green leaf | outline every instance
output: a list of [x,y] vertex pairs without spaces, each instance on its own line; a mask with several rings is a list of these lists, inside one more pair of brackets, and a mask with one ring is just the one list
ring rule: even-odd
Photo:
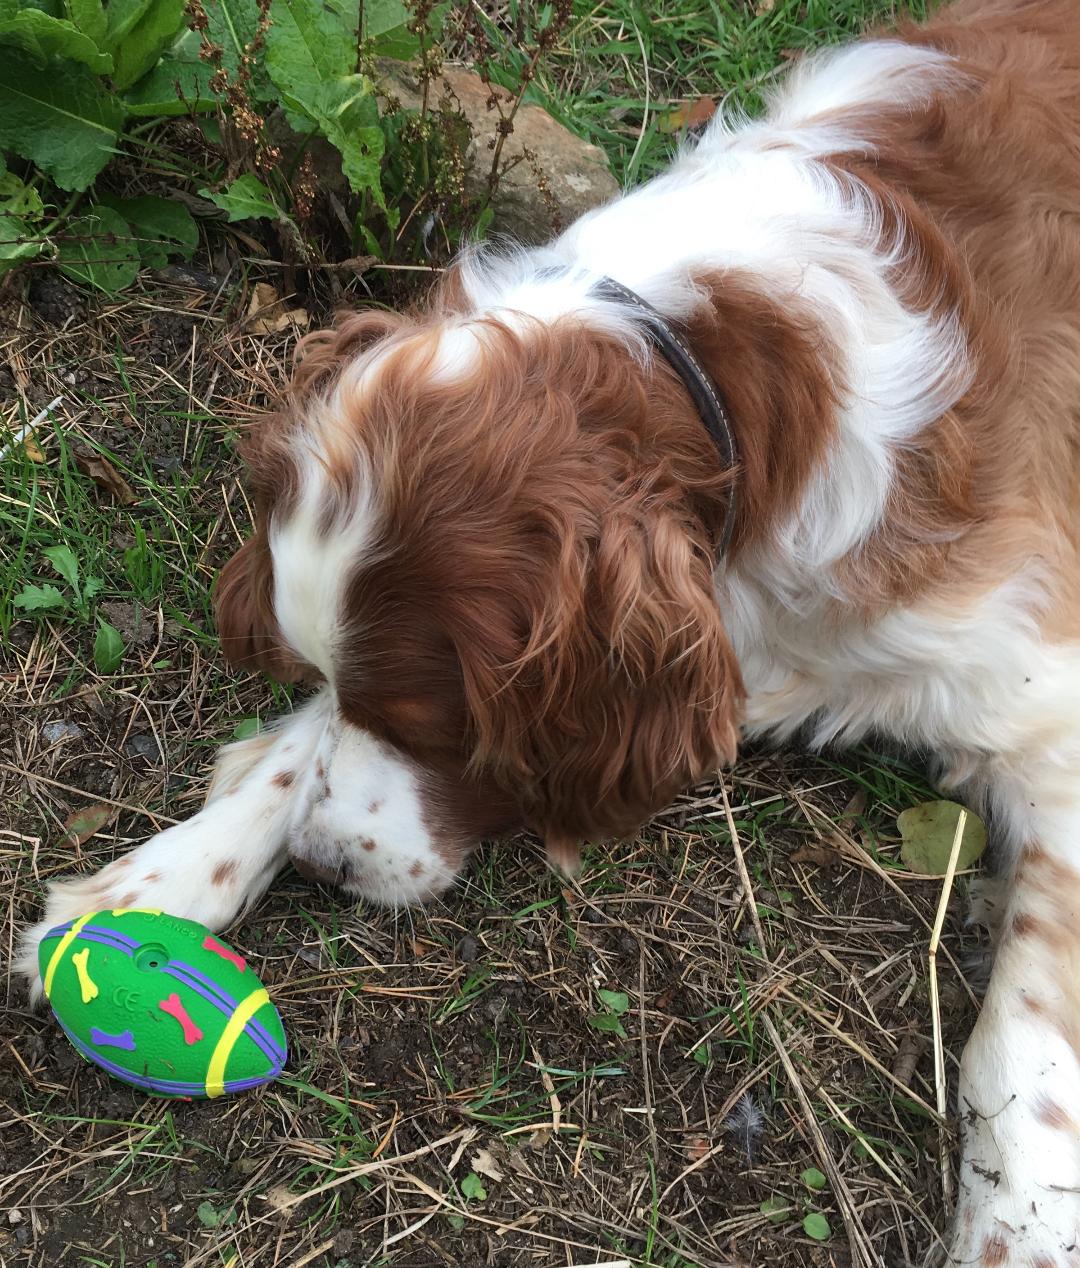
[[99,620],[99,625],[94,644],[94,663],[100,674],[112,674],[122,662],[125,650],[124,641],[119,631],[105,620]]
[[163,268],[170,255],[178,255],[185,260],[190,260],[198,243],[198,229],[194,219],[184,204],[162,197],[148,195],[127,199],[105,194],[100,197],[99,204],[113,210],[125,220],[136,240],[134,244],[144,265],[151,268]]
[[104,90],[96,76],[84,65],[58,60],[39,70],[14,50],[0,47],[0,149],[11,150],[33,162],[65,191],[84,190],[114,154],[116,138],[124,119],[124,108],[116,97]]
[[50,584],[42,586],[26,585],[13,601],[15,606],[27,611],[64,609],[67,605],[67,599],[58,588]]
[[33,258],[40,254],[46,244],[43,240],[36,237],[33,228],[21,218],[0,212],[0,275],[27,259]]
[[[223,48],[222,63],[228,73],[234,83],[246,48],[256,38],[259,16],[258,6],[250,0],[205,0],[205,9],[209,21],[208,34],[211,41]],[[249,85],[257,102],[272,100],[275,94],[264,64],[265,60],[258,56],[251,67],[252,77]]]
[[137,25],[148,12],[153,0],[110,0],[107,13],[106,47],[113,51]]
[[84,582],[82,588],[82,593],[84,600],[88,600],[103,589],[104,583],[102,579],[94,576],[89,576]]
[[74,280],[86,283],[109,294],[119,292],[136,278],[139,267],[139,255],[127,223],[111,207],[97,206],[90,214],[68,222],[58,240],[58,257],[62,271]]
[[461,1181],[461,1192],[466,1199],[482,1202],[486,1200],[488,1195],[483,1183],[479,1176],[475,1172],[471,1172]]
[[40,216],[44,210],[43,203],[39,193],[34,187],[25,183],[13,172],[0,172],[0,206],[5,214],[16,216]]
[[183,24],[185,8],[184,0],[153,0],[136,23],[114,49],[115,68],[112,77],[114,87],[120,92],[134,84],[156,64]]
[[589,1026],[598,1031],[606,1033],[613,1033],[624,1039],[628,1037],[619,1017],[612,1013],[606,1012],[590,1016],[587,1020]]
[[68,18],[76,27],[90,38],[103,51],[106,47],[107,19],[101,0],[65,0],[64,8]]
[[831,1228],[825,1216],[817,1212],[813,1212],[806,1215],[802,1223],[803,1230],[807,1236],[817,1241],[827,1241],[831,1236]]
[[629,1011],[630,1003],[628,994],[604,989],[598,989],[597,995],[610,1013],[620,1016],[625,1014]]
[[698,1064],[706,1067],[710,1065],[712,1060],[711,1045],[707,1040],[694,1048],[692,1055],[694,1061]]
[[784,1223],[792,1208],[789,1203],[777,1196],[772,1196],[762,1201],[759,1207],[760,1212],[774,1225],[778,1225]]
[[260,733],[262,728],[260,720],[256,717],[249,717],[241,720],[234,729],[232,735],[233,739],[238,740],[244,740],[252,738]]
[[377,104],[369,81],[362,75],[350,75],[322,85],[316,95],[303,99],[290,91],[282,90],[282,102],[293,112],[308,117],[342,154],[342,168],[354,192],[370,191],[381,208],[385,206],[380,179],[381,163],[385,147],[385,137],[379,124]]
[[266,217],[277,220],[280,214],[266,186],[253,175],[245,174],[238,178],[222,193],[214,193],[207,189],[202,189],[198,192],[226,212],[230,222],[251,218]]
[[811,1167],[801,1171],[801,1178],[804,1184],[812,1191],[819,1191],[825,1188],[827,1181],[826,1176],[818,1169]]
[[221,1223],[221,1216],[215,1207],[208,1201],[203,1201],[197,1208],[196,1214],[200,1222],[207,1228],[217,1228]]
[[186,36],[125,94],[124,99],[131,114],[138,117],[185,116],[195,113],[206,113],[216,109],[217,101],[209,86],[212,70],[198,55],[197,44],[192,51],[186,47]]
[[410,60],[418,54],[420,46],[419,36],[407,28],[412,15],[401,0],[365,0],[363,10],[365,38],[373,41],[373,56],[405,61]]
[[[901,858],[911,871],[925,875],[940,876],[946,872],[961,808],[958,804],[950,801],[934,801],[907,809],[898,816],[897,825],[902,835]],[[982,855],[987,843],[987,832],[980,819],[969,811],[956,864],[959,871],[969,867]]]
[[355,41],[355,23],[350,27],[342,15],[313,0],[272,0],[271,25],[267,35],[266,65],[271,79],[281,92],[286,92],[302,101],[315,99],[324,83],[348,76],[353,71],[356,54]]
[[74,553],[66,544],[47,548],[43,553],[55,570],[78,592],[79,563]]
[[108,74],[113,68],[113,59],[107,54],[101,52],[93,39],[82,32],[70,21],[53,17],[37,8],[24,8],[7,18],[0,19],[0,45],[20,48],[38,68],[44,67],[52,57],[62,57],[76,63],[82,63],[97,74]]

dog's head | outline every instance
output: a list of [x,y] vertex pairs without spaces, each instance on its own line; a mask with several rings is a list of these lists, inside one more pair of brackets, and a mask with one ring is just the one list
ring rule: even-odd
[[216,595],[224,655],[280,678],[321,677],[333,688],[341,721],[368,734],[410,770],[421,817],[444,842],[444,856],[459,859],[482,837],[525,826],[540,834],[553,861],[571,866],[582,842],[626,834],[667,804],[678,790],[733,756],[741,684],[711,584],[718,513],[726,480],[691,402],[665,366],[649,365],[621,335],[573,319],[467,318],[436,309],[426,316],[353,315],[307,341],[283,409],[253,432],[247,451],[258,509],[257,531],[223,570]]

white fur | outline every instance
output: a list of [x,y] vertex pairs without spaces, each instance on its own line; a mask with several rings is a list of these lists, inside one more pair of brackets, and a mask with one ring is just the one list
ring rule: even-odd
[[[718,594],[748,688],[750,731],[782,737],[804,728],[817,743],[857,740],[873,729],[940,752],[969,792],[989,799],[1014,846],[1033,839],[1061,861],[1073,859],[1080,830],[1080,649],[1044,645],[1038,631],[1044,579],[1034,573],[1003,578],[998,589],[963,609],[924,602],[870,623],[837,621],[834,565],[875,531],[885,510],[900,447],[953,405],[971,384],[971,370],[957,321],[906,307],[889,282],[907,247],[886,234],[881,210],[857,181],[836,176],[820,159],[838,151],[873,153],[873,139],[842,120],[844,107],[886,104],[901,110],[960,80],[943,55],[880,40],[808,60],[792,73],[765,120],[737,127],[723,117],[658,180],[583,217],[551,245],[533,251],[475,252],[464,264],[464,284],[477,316],[550,322],[569,315],[618,334],[641,358],[649,354],[638,313],[592,293],[597,278],[612,276],[673,318],[688,314],[699,300],[692,278],[698,270],[741,269],[780,304],[791,301],[814,314],[839,348],[840,420],[837,444],[779,537],[717,578]],[[286,642],[327,676],[327,690],[270,740],[226,752],[215,796],[200,815],[138,847],[126,875],[161,871],[162,881],[135,885],[137,905],[160,903],[218,928],[265,888],[289,847],[300,858],[341,869],[348,888],[394,904],[434,893],[452,879],[427,826],[417,776],[397,755],[336,717],[333,685],[343,589],[355,569],[378,550],[379,507],[371,481],[358,467],[358,496],[329,531],[319,518],[337,421],[379,372],[378,356],[366,355],[347,370],[333,394],[310,410],[297,441],[304,463],[296,508],[272,529],[276,610]],[[1053,955],[1006,939],[981,1020],[964,1059],[960,1107],[973,1110],[965,1135],[961,1206],[951,1250],[961,1261],[978,1263],[994,1237],[1008,1238],[1012,1263],[1065,1265],[1080,1231],[1076,1139],[1038,1121],[1040,1097],[1064,1105],[1080,1122],[1080,1068],[1061,1036],[1023,1007],[1022,992],[1036,985],[1055,1006]],[[102,900],[117,901],[125,886],[106,874],[53,887],[46,920],[27,936],[29,953],[47,927]],[[460,373],[483,355],[483,328],[465,318],[449,324],[430,370],[435,380]],[[214,893],[205,878],[218,861],[244,860],[236,886]],[[286,792],[272,783],[288,742],[306,774]],[[1011,911],[1038,908],[1038,895],[1020,885]]]

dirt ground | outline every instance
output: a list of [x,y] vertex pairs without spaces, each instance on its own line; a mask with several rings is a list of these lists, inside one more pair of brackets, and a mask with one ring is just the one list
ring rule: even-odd
[[[63,400],[39,435],[40,461],[19,451],[0,461],[4,583],[49,579],[40,550],[66,540],[104,586],[96,602],[127,643],[121,668],[105,677],[93,669],[94,621],[77,616],[14,620],[0,664],[0,875],[6,902],[0,1018],[0,1262],[27,1267],[210,1265],[221,1268],[631,1264],[660,1266],[922,1264],[946,1219],[942,1155],[955,1166],[953,1134],[936,1117],[926,953],[941,882],[914,879],[898,865],[896,812],[928,795],[915,768],[890,755],[750,754],[721,782],[688,793],[638,840],[592,854],[574,885],[555,880],[528,839],[486,847],[446,901],[403,915],[357,906],[288,872],[229,937],[255,965],[281,1012],[292,1048],[285,1076],[273,1086],[217,1103],[154,1100],[112,1081],[76,1056],[47,1014],[31,1011],[9,965],[19,924],[35,917],[50,878],[95,868],[200,803],[213,750],[244,720],[289,706],[265,681],[229,674],[216,656],[206,595],[215,571],[244,534],[248,516],[234,446],[238,431],[280,380],[297,331],[261,333],[245,320],[256,280],[283,281],[237,258],[214,271],[168,272],[118,301],[97,303],[45,273],[0,313],[0,420],[14,427],[59,395]],[[962,924],[963,880],[951,901],[941,973],[949,1088],[976,1004],[956,965],[978,947]],[[136,498],[122,506],[78,467],[77,453],[104,449]],[[77,845],[63,825],[86,807],[103,807],[99,831]],[[728,819],[744,859],[766,945],[759,946]]]

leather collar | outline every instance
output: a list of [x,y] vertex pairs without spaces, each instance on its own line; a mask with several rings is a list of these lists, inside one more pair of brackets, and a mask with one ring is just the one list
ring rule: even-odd
[[[654,344],[679,376],[715,445],[725,471],[738,467],[738,450],[732,426],[722,397],[714,381],[702,366],[685,341],[662,314],[635,292],[610,277],[603,277],[592,288],[593,294],[633,306],[645,315],[645,324]],[[735,523],[737,503],[737,484],[734,477],[727,490],[725,513],[717,549],[718,558],[723,556],[729,546]]]

